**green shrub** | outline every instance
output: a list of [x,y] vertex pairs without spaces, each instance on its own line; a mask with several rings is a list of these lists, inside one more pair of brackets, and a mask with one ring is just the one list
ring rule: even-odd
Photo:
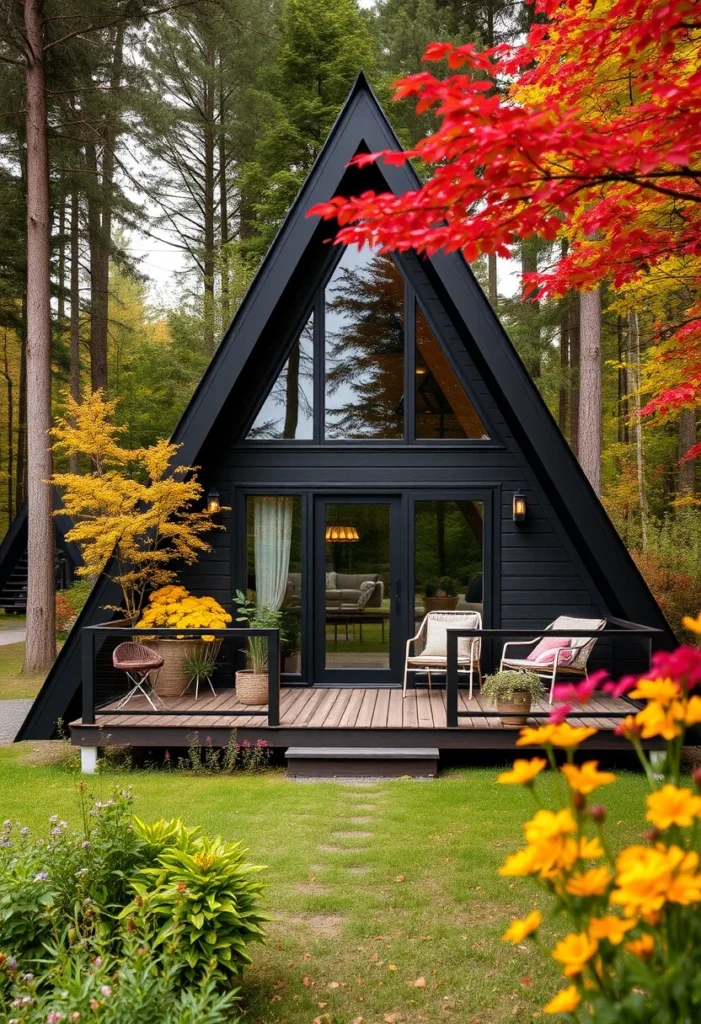
[[214,979],[207,975],[199,984],[182,991],[177,985],[178,967],[167,959],[153,955],[147,945],[132,937],[126,940],[121,956],[117,958],[104,951],[99,954],[78,947],[52,950],[53,955],[33,973],[27,973],[7,959],[0,956],[0,1020],[7,1021],[8,1017],[20,1024],[54,1024],[97,1019],[103,1024],[205,1024],[221,1024],[232,1019],[231,1015],[238,998],[236,989],[218,994]]
[[[177,960],[185,982],[199,981],[209,975],[222,979],[237,973],[244,964],[251,963],[246,947],[250,941],[263,941],[262,923],[269,918],[258,907],[263,884],[256,874],[262,869],[248,864],[240,843],[230,843],[198,835],[187,836],[183,845],[166,845],[157,857],[155,866],[143,868],[131,882],[136,898],[122,911],[120,918],[131,920],[133,928],[154,930],[153,948],[158,951],[169,951]],[[141,827],[135,821],[135,828],[138,834]]]
[[542,699],[546,694],[546,690],[540,679],[535,673],[528,671],[504,670],[486,677],[481,690],[482,695],[495,705],[498,700],[510,701],[516,693],[528,692],[533,700]]

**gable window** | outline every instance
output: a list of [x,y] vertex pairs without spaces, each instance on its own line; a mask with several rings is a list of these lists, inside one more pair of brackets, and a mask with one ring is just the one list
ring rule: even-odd
[[404,281],[391,256],[349,245],[325,289],[325,439],[402,439],[404,435]]
[[314,326],[312,314],[294,343],[290,354],[259,412],[248,434],[246,439],[288,439],[313,440]]

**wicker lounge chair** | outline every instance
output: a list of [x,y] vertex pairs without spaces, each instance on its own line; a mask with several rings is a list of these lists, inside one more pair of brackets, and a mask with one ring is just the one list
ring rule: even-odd
[[[597,637],[548,638],[542,635],[531,640],[511,641],[504,645],[499,670],[510,669],[533,672],[550,683],[549,703],[553,702],[553,694],[557,676],[587,677],[587,661],[597,641]],[[582,630],[589,629],[593,632],[598,632],[604,629],[606,622],[600,619],[589,619],[566,616],[560,616],[545,629],[547,630]],[[533,646],[530,656],[516,658],[507,653],[508,648]]]
[[[407,642],[402,696],[406,696],[408,672],[426,672],[430,689],[432,684],[431,670],[445,673],[447,666],[447,629],[482,629],[482,619],[479,612],[458,610],[429,612],[424,618],[418,634]],[[479,661],[481,652],[481,638],[459,638],[458,643],[458,672],[469,673],[469,697],[472,698],[473,674],[476,670],[481,685],[481,673]]]

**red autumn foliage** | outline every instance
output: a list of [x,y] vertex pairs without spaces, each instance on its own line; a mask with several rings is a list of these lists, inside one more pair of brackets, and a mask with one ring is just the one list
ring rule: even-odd
[[[433,174],[421,187],[399,196],[369,192],[353,198],[336,197],[309,212],[339,222],[338,242],[380,245],[384,250],[461,251],[469,261],[486,252],[506,256],[515,240],[536,234],[549,240],[568,230],[569,252],[548,271],[527,275],[526,288],[539,287],[541,295],[561,295],[570,288],[587,289],[608,278],[615,287],[643,282],[652,273],[674,277],[685,300],[675,320],[663,319],[656,325],[658,339],[673,342],[683,384],[662,391],[643,412],[662,412],[701,401],[701,70],[698,59],[701,13],[694,0],[614,0],[584,5],[576,0],[536,0],[536,11],[545,22],[534,24],[523,46],[502,45],[481,52],[472,44],[432,43],[423,60],[445,60],[456,73],[443,80],[426,71],[396,82],[396,98],[415,97],[418,111],[435,110],[438,128],[409,151],[358,155],[359,166],[379,159],[393,165],[410,158],[425,162]],[[493,90],[494,81],[514,83],[506,97]]]

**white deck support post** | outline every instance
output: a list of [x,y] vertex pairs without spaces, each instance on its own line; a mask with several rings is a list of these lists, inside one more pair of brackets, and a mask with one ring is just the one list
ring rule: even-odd
[[81,756],[81,772],[84,774],[94,774],[97,768],[98,754],[98,748],[93,746],[81,746],[80,750]]

